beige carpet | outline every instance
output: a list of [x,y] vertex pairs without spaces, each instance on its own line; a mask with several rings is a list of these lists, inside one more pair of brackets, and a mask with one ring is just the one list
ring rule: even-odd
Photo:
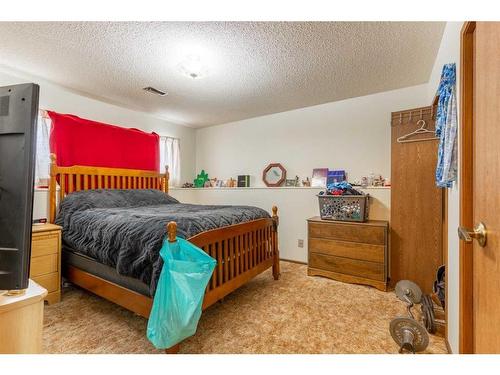
[[[405,314],[404,304],[398,300],[392,292],[386,293],[369,287],[346,284],[323,278],[306,276],[306,266],[282,261],[282,278],[278,281],[273,280],[270,270],[262,274],[203,313],[196,334],[182,343],[180,353],[397,353],[398,349],[388,331],[389,322],[394,317]],[[150,344],[145,335],[147,321],[120,307],[82,290],[68,287],[63,293],[62,302],[45,308],[44,351],[48,353],[161,353]],[[432,336],[426,353],[447,353],[443,338]]]

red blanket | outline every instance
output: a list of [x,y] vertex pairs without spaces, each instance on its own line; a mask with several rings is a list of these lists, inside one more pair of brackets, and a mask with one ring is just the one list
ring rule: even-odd
[[50,152],[56,154],[58,166],[66,166],[79,165],[159,171],[159,136],[155,133],[147,133],[137,129],[125,128],[80,118],[75,116],[48,111],[52,124],[50,138]]

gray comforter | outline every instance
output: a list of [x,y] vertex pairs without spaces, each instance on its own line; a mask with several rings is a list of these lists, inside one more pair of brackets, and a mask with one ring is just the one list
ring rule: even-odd
[[155,190],[89,190],[69,194],[60,205],[55,224],[63,226],[63,242],[73,249],[117,270],[118,273],[138,279],[148,285],[153,296],[163,263],[159,254],[166,231],[166,224],[170,221],[177,221],[177,233],[179,237],[188,238],[201,232],[243,222],[269,217],[266,211],[256,207],[244,206],[222,206],[183,204],[162,192]]

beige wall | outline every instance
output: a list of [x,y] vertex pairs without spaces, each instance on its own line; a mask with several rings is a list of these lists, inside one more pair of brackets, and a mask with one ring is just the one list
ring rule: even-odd
[[201,129],[196,132],[196,170],[205,169],[209,176],[224,179],[242,174],[249,174],[251,178],[251,186],[264,186],[261,178],[263,169],[271,162],[280,162],[287,170],[288,178],[311,176],[313,168],[326,167],[346,170],[350,181],[356,180],[373,172],[388,177],[390,173],[390,113],[394,111],[427,105],[427,84],[294,110],[235,122]]
[[[457,233],[457,228],[459,224],[459,192],[458,185],[454,184],[452,188],[448,190],[448,269],[446,270],[448,281],[448,305],[447,309],[448,319],[448,340],[453,353],[459,353],[459,245]],[[460,89],[459,85],[460,77],[460,35],[463,22],[448,22],[445,29],[438,54],[434,65],[428,86],[428,101],[431,102],[434,97],[440,81],[440,77],[443,65],[447,63],[456,63],[457,73],[457,99],[460,95]],[[460,132],[458,132],[459,142],[461,138]],[[458,116],[460,116],[460,108],[458,108]],[[459,152],[459,167],[461,156]]]

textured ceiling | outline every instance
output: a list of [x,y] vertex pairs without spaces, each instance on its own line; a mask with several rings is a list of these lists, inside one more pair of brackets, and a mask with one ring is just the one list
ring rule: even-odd
[[[442,22],[207,22],[200,23],[172,22],[78,22],[16,23],[0,23],[0,64],[24,71],[98,99],[147,112],[174,122],[195,127],[207,126],[420,84],[427,82],[438,50],[444,27]],[[198,55],[206,69],[206,77],[194,80],[179,73],[179,65],[187,55]],[[145,93],[140,89],[149,85],[168,92],[169,96],[159,97]]]

